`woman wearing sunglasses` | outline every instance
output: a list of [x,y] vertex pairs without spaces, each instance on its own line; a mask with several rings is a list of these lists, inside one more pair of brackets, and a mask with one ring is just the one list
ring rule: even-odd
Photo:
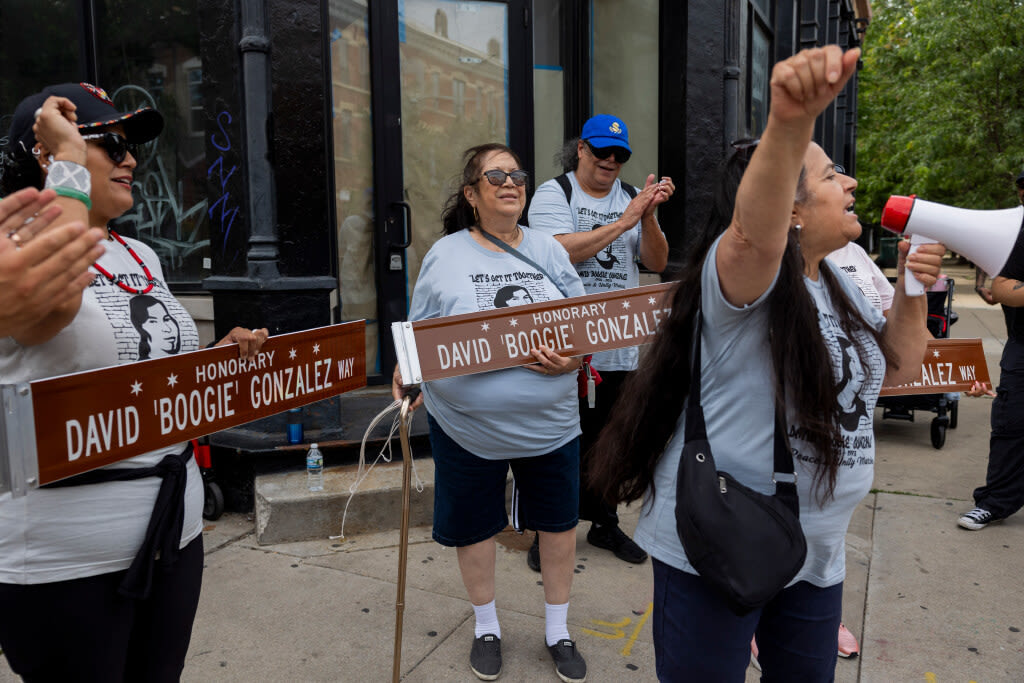
[[[495,680],[502,670],[501,631],[495,606],[496,535],[510,523],[505,508],[506,477],[511,467],[515,478],[515,527],[539,530],[545,605],[545,631],[527,645],[539,648],[542,634],[559,678],[568,682],[585,680],[586,665],[567,629],[567,611],[574,566],[578,498],[579,426],[576,392],[579,359],[563,357],[543,345],[531,351],[537,363],[522,367],[433,381],[425,384],[413,407],[425,401],[435,470],[434,539],[443,545],[456,547],[461,575],[475,613],[475,632],[469,658],[472,671],[482,680]],[[466,150],[460,186],[447,202],[442,215],[445,235],[426,254],[412,298],[410,321],[494,309],[499,291],[518,286],[534,303],[585,294],[580,279],[561,245],[550,236],[524,229],[518,223],[525,205],[528,177],[515,153],[503,144],[486,144]],[[396,367],[392,393],[399,400],[406,392]]]
[[[183,442],[12,497],[0,499],[0,646],[14,672],[31,681],[174,681],[180,677],[198,601],[202,574],[202,481],[189,447]],[[107,223],[133,208],[132,183],[136,162],[132,146],[155,139],[163,127],[162,115],[148,107],[125,113],[118,111],[103,90],[86,83],[54,85],[20,102],[13,116],[0,182],[0,194],[5,196],[26,187],[53,189],[63,210],[54,227],[76,219],[107,232],[106,250],[92,264],[93,279],[82,295],[64,302],[35,326],[0,339],[0,384],[23,382],[139,360],[139,332],[131,321],[134,299],[159,303],[176,328],[180,342],[174,352],[196,351],[199,339],[195,323],[169,289],[154,251],[142,243],[107,229]],[[253,358],[267,337],[267,331],[236,328],[218,344],[238,343],[242,357]],[[157,515],[153,508],[166,502],[165,514]]]

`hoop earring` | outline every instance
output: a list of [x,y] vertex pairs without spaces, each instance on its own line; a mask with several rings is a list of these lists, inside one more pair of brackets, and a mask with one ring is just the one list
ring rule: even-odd
[[41,154],[41,150],[38,146],[34,146],[31,151],[32,155],[37,158],[39,158]]
[[793,227],[794,230],[798,232],[799,232],[802,230],[802,226],[799,224],[795,224]]

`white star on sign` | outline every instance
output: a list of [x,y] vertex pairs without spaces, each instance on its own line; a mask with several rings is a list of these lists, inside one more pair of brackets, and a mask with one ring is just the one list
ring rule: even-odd
[[297,352],[293,347],[289,352],[289,358],[290,360],[294,360],[296,358]]
[[649,297],[648,299],[648,303],[651,305],[655,305],[656,303],[656,298],[654,297]]
[[484,322],[481,326],[482,331],[489,331],[489,323]]
[[629,309],[631,305],[629,301],[624,301],[622,304],[623,309]]
[[940,352],[937,350],[933,350],[933,357],[935,358],[939,358],[940,356]]
[[511,319],[509,322],[510,326],[515,327],[519,326],[518,325],[517,319]]
[[175,386],[177,382],[177,377],[175,374],[171,374],[168,378],[168,385],[171,386]]
[[142,390],[142,385],[140,382],[136,381],[132,383],[131,393],[134,395],[138,395]]
[[320,347],[319,343],[317,343],[313,345],[313,352],[314,354],[318,354],[320,349]]

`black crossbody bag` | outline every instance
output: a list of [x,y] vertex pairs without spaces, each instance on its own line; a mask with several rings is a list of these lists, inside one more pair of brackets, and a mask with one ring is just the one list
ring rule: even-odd
[[775,405],[774,463],[772,479],[776,487],[775,495],[761,494],[738,482],[726,472],[716,470],[709,442],[700,398],[701,360],[701,313],[698,307],[689,396],[685,413],[685,442],[678,465],[675,514],[678,534],[689,561],[703,579],[720,592],[734,613],[741,616],[766,604],[792,580],[803,566],[807,551],[806,542],[799,519],[799,503],[792,457],[788,447],[785,421],[779,405]]

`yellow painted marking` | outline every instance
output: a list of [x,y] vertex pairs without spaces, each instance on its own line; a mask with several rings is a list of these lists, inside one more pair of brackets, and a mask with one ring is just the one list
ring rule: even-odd
[[936,683],[937,680],[935,674],[931,672],[927,672],[926,674],[925,672],[925,679],[926,683]]
[[650,616],[653,610],[653,603],[649,603],[644,613],[640,618],[638,622],[621,653],[625,657],[630,656],[631,650],[641,631],[644,625]]
[[600,626],[611,628],[616,631],[612,634],[585,628],[581,629],[585,633],[601,638],[612,640],[625,638],[625,632],[622,628],[631,623],[631,619],[628,617],[619,622],[608,622],[596,620],[591,620],[591,623]]

